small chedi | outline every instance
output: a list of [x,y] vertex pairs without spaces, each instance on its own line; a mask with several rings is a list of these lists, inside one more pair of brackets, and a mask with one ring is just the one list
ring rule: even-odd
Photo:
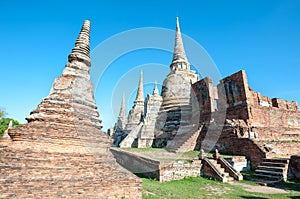
[[134,105],[130,111],[127,120],[126,117],[126,111],[125,102],[123,97],[122,101],[119,115],[118,120],[113,130],[110,131],[110,135],[114,138],[113,146],[128,147],[138,147],[140,148],[151,147],[153,143],[155,126],[156,119],[158,115],[158,111],[160,107],[162,102],[162,98],[159,94],[158,89],[156,83],[152,94],[147,95],[146,101],[144,101],[143,86],[143,81],[142,74],[141,72],[137,94]]
[[90,21],[85,21],[74,47],[68,58],[68,62],[61,76],[55,80],[49,94],[27,118],[28,124],[8,129],[8,136],[0,140],[0,163],[1,167],[0,196],[6,198],[114,198],[118,197],[133,198],[141,198],[141,180],[117,164],[109,149],[111,144],[111,138],[101,131],[101,120],[94,99],[93,86],[90,81]]
[[163,82],[161,96],[157,92],[147,96],[147,100],[144,103],[142,77],[141,75],[137,96],[133,107],[130,111],[127,120],[124,105],[122,105],[118,121],[111,133],[114,140],[114,146],[125,147],[164,147],[170,151],[179,152],[204,149],[206,152],[217,149],[222,153],[228,153],[246,156],[255,168],[264,158],[281,157],[289,157],[293,155],[300,155],[300,112],[296,102],[290,102],[276,98],[271,99],[254,91],[249,87],[246,74],[243,70],[222,79],[216,87],[210,78],[206,77],[199,80],[198,76],[190,67],[183,45],[178,19],[177,17],[175,44],[173,58],[170,68],[170,72]]

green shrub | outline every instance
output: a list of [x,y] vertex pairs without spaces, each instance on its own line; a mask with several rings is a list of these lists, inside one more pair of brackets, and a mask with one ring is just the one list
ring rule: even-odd
[[11,118],[0,118],[0,137],[2,137],[5,130],[7,129],[10,122],[11,121],[13,122],[13,126],[17,126],[21,124],[18,122],[18,121]]

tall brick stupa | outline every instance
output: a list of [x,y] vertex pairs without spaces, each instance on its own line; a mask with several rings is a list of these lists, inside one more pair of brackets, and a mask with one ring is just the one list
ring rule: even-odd
[[176,29],[174,49],[172,62],[170,65],[170,72],[165,79],[163,83],[162,90],[162,97],[163,99],[158,116],[155,135],[154,146],[159,147],[166,147],[167,141],[171,139],[175,136],[180,134],[184,134],[188,132],[193,131],[193,127],[190,124],[192,113],[191,96],[192,92],[191,85],[197,81],[198,81],[198,76],[194,71],[190,69],[191,64],[189,62],[186,55],[182,39],[178,16],[176,19]]
[[68,61],[62,75],[55,80],[49,94],[27,118],[28,123],[8,130],[9,137],[0,139],[0,197],[9,198],[113,198],[119,197],[132,198],[142,198],[141,180],[117,164],[110,151],[111,139],[101,131],[102,125],[94,98],[93,86],[90,80],[90,22],[85,20],[72,52],[68,57]]

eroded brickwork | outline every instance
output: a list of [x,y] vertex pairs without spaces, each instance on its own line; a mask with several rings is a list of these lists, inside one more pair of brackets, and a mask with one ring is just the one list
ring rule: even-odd
[[[296,102],[290,102],[276,98],[271,99],[254,91],[249,87],[245,71],[241,71],[222,79],[216,88],[212,88],[212,82],[208,77],[193,84],[194,93],[198,100],[200,109],[200,125],[204,126],[198,139],[198,143],[196,149],[202,148],[210,141],[203,142],[207,135],[208,129],[215,125],[223,125],[223,128],[218,130],[222,133],[212,130],[209,132],[211,139],[217,139],[212,134],[219,136],[218,141],[213,148],[217,148],[222,152],[244,155],[251,160],[254,167],[266,157],[288,157],[295,154],[299,154],[300,142],[300,112]],[[223,120],[219,117],[224,114]]]
[[141,180],[134,175],[117,164],[109,149],[111,144],[111,139],[101,131],[101,122],[94,99],[93,87],[90,81],[89,35],[90,21],[85,21],[81,31],[64,70],[63,75],[56,79],[49,94],[27,118],[28,123],[9,130],[8,134],[11,139],[0,139],[0,196],[6,198],[105,198],[114,198],[118,197],[133,198],[142,198]]

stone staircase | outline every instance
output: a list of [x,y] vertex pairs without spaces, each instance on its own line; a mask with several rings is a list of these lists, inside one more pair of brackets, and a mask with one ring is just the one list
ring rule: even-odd
[[226,178],[225,182],[229,182],[234,181],[234,178],[230,176],[228,172],[225,171],[225,168],[222,168],[221,164],[219,164],[217,160],[213,159],[209,159],[210,161],[219,172]]
[[259,165],[255,171],[255,172],[254,176],[259,180],[267,182],[272,181],[278,182],[283,180],[283,181],[287,180],[287,176],[288,170],[289,159],[264,159],[262,163]]
[[203,175],[206,176],[214,178],[222,182],[230,182],[235,180],[229,173],[224,170],[226,169],[222,167],[221,164],[218,163],[218,160],[206,158],[205,157],[202,161],[203,167]]
[[166,148],[169,151],[177,153],[178,152],[185,152],[194,150],[195,147],[197,143],[197,140],[199,136],[202,129],[202,126],[197,129],[196,131],[192,132],[191,132],[193,128],[189,126],[185,127],[190,129],[187,130],[186,132],[185,129],[181,129],[181,131],[179,131],[173,139],[168,141]]
[[122,148],[129,148],[133,147],[133,144],[135,140],[138,136],[138,135],[140,132],[143,125],[142,121],[138,126],[137,126],[122,140],[119,145],[121,149]]

